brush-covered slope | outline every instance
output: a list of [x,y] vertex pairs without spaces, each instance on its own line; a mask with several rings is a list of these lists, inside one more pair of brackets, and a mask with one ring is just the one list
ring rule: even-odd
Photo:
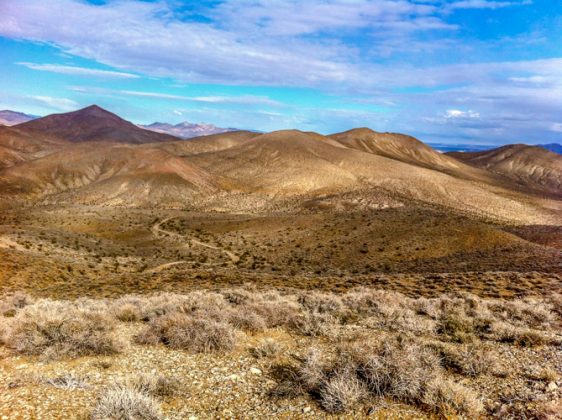
[[109,142],[138,144],[177,140],[176,137],[143,129],[123,119],[118,116],[95,105],[72,112],[60,114],[54,114],[18,125],[19,129],[28,133],[46,135],[63,139],[75,143],[94,141],[105,141]]
[[330,137],[347,147],[365,152],[398,160],[412,164],[431,168],[454,169],[458,169],[461,165],[453,159],[438,152],[422,142],[413,137],[407,135],[395,133],[380,133],[367,128],[359,128],[331,135]]
[[335,139],[317,134],[288,130],[259,135],[240,145],[215,152],[203,153],[191,156],[189,160],[211,173],[228,178],[244,192],[266,194],[273,200],[291,197],[317,197],[329,194],[346,194],[352,191],[368,191],[374,187],[391,193],[405,202],[419,201],[484,215],[505,219],[545,222],[550,218],[548,211],[544,212],[528,202],[527,197],[513,193],[498,187],[463,179],[424,167],[346,147]]
[[510,178],[522,185],[537,188],[557,195],[562,196],[562,156],[540,147],[518,144],[505,146],[487,151],[470,153],[464,152],[452,152],[448,154],[468,164],[494,172]]
[[0,193],[9,194],[20,194],[32,199],[43,199],[48,195],[53,203],[58,200],[85,203],[131,205],[129,206],[160,205],[183,205],[199,195],[208,195],[217,191],[219,183],[205,171],[181,158],[156,148],[140,148],[135,146],[97,143],[88,143],[68,147],[56,153],[0,171]]

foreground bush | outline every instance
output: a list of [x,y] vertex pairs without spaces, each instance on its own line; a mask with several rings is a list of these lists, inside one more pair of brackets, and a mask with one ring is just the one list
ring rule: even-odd
[[107,390],[101,394],[91,414],[92,420],[106,420],[110,419],[121,420],[158,420],[163,418],[159,404],[154,398],[138,390],[126,387],[122,385],[117,385]]
[[278,379],[278,386],[272,391],[272,395],[287,397],[305,393],[318,400],[319,404],[328,412],[337,413],[345,412],[358,403],[372,397],[391,397],[401,402],[419,405],[444,416],[462,415],[476,418],[483,410],[482,403],[473,391],[446,378],[437,355],[430,349],[411,342],[400,340],[387,340],[380,344],[364,342],[359,345],[341,348],[335,353],[326,353],[314,348],[295,366],[274,369],[274,374]]
[[170,348],[186,350],[196,353],[205,353],[215,351],[224,351],[231,350],[235,347],[236,339],[235,332],[232,326],[227,323],[204,318],[199,318],[179,313],[172,313],[172,314],[159,317],[150,322],[140,334],[136,338],[137,342],[144,344],[155,344],[162,343]]
[[123,344],[118,338],[115,332],[115,324],[111,317],[101,312],[82,308],[73,304],[46,300],[41,300],[20,310],[10,324],[8,330],[4,335],[4,344],[20,353],[30,355],[41,355],[46,358],[77,357],[91,355],[107,355],[119,352],[122,348]]

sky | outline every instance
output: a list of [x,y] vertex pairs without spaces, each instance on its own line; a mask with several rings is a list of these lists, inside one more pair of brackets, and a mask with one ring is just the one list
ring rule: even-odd
[[135,123],[170,122],[206,122],[220,126],[265,131],[292,128],[326,134],[360,127],[411,134],[427,142],[485,144],[562,142],[562,0],[203,0],[199,1],[67,0],[0,0],[0,108],[40,115],[74,110],[95,103]]

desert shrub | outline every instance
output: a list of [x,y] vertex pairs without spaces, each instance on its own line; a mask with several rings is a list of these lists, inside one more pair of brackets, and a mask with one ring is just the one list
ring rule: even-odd
[[332,316],[332,315],[324,313],[315,313],[306,312],[295,316],[289,320],[288,325],[289,329],[305,336],[315,337],[324,335],[333,327],[338,324],[337,319]]
[[400,340],[386,340],[379,349],[371,353],[357,355],[359,372],[371,391],[379,396],[388,395],[405,402],[419,402],[426,382],[439,374],[440,363],[436,354],[429,349],[411,342],[407,342]]
[[228,318],[228,322],[236,328],[239,329],[251,332],[260,332],[266,330],[266,323],[262,316],[253,312],[251,308],[242,305],[229,312]]
[[509,343],[524,347],[533,347],[548,344],[549,340],[541,332],[526,328],[517,327],[503,322],[498,322],[493,324],[492,329],[492,337],[496,339],[498,342]]
[[0,316],[9,317],[13,317],[16,315],[17,311],[33,303],[34,300],[28,295],[23,292],[15,292],[3,296],[0,300]]
[[129,303],[125,303],[125,304],[114,307],[113,311],[115,318],[120,321],[127,322],[135,322],[141,320],[141,311],[139,307],[133,304]]
[[149,373],[131,377],[127,379],[126,384],[128,388],[136,390],[144,394],[154,397],[165,397],[177,395],[180,391],[180,383],[178,379],[169,377],[155,373]]
[[456,416],[461,415],[471,418],[478,418],[481,414],[483,410],[483,404],[474,391],[450,380],[442,377],[436,377],[428,382],[425,387],[421,402],[431,410],[436,412],[447,418],[452,418]]
[[360,401],[365,398],[367,394],[367,390],[364,383],[360,381],[354,372],[346,369],[335,372],[323,381],[319,391],[319,398],[321,406],[327,411],[331,413],[339,413],[347,411]]
[[122,420],[158,420],[163,418],[159,403],[152,397],[140,391],[126,387],[122,385],[117,385],[101,393],[91,414],[92,420],[105,420],[109,419]]
[[556,318],[556,316],[551,305],[545,302],[541,302],[530,300],[498,301],[489,302],[488,306],[498,320],[504,321],[517,326],[536,327],[543,326],[547,326],[553,323]]
[[438,350],[441,356],[441,361],[444,367],[455,372],[468,376],[475,377],[487,372],[495,372],[497,365],[497,361],[496,356],[491,349],[487,348],[480,344],[463,344],[459,346],[441,346]]
[[461,342],[471,341],[473,338],[474,329],[473,320],[467,316],[459,312],[453,311],[455,312],[447,312],[443,313],[439,320],[437,330],[438,333],[448,336],[452,341]]
[[171,314],[155,318],[136,337],[136,341],[142,344],[155,344],[162,343],[174,349],[181,349],[197,353],[203,352],[222,351],[233,350],[236,340],[235,332],[232,326],[226,323],[204,318],[199,318],[190,316],[180,313],[171,313]]
[[250,350],[252,355],[257,358],[262,358],[273,357],[279,354],[282,350],[283,346],[276,341],[270,338],[265,338],[260,341],[257,345]]
[[314,292],[303,293],[298,296],[298,303],[303,306],[304,309],[310,312],[317,313],[325,313],[334,315],[342,312],[344,306],[343,305],[340,298],[336,295],[314,291]]
[[5,344],[20,353],[31,355],[41,355],[47,358],[70,357],[77,357],[89,355],[106,355],[116,353],[122,349],[123,343],[117,336],[115,332],[115,325],[111,317],[103,313],[79,308],[72,304],[65,302],[58,302],[47,300],[40,300],[34,304],[27,306],[18,312],[5,336]]

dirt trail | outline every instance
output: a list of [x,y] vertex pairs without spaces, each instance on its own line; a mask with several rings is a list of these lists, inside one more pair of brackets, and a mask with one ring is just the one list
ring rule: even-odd
[[183,240],[188,240],[192,244],[220,251],[229,257],[232,262],[235,263],[239,261],[239,257],[232,252],[222,248],[200,241],[196,239],[190,238],[184,235],[162,229],[161,225],[175,218],[173,217],[169,217],[154,224],[151,229],[152,233],[159,238],[160,234],[161,234],[177,238]]

